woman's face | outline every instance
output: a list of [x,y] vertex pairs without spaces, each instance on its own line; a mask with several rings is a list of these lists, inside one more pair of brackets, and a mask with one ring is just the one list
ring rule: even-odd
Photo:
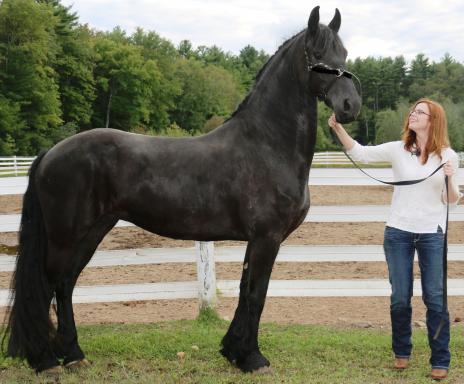
[[431,123],[430,120],[430,111],[429,107],[427,103],[418,103],[415,107],[410,113],[409,118],[409,128],[417,134],[424,134],[428,135]]

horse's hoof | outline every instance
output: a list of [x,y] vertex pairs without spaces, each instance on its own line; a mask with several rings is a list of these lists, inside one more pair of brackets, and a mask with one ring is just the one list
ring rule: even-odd
[[267,366],[264,366],[252,371],[252,374],[261,375],[269,375],[273,374],[273,370],[271,367]]
[[42,379],[44,379],[46,383],[56,382],[63,373],[63,369],[62,367],[58,365],[44,370],[38,373],[38,376]]
[[65,368],[70,371],[76,371],[81,369],[90,367],[92,365],[91,364],[88,360],[84,358],[84,359],[74,361],[68,362],[70,363],[65,364]]
[[238,367],[244,372],[257,373],[261,374],[268,368],[269,370],[270,363],[268,359],[263,356],[260,352],[254,352],[243,359],[238,359],[236,363]]

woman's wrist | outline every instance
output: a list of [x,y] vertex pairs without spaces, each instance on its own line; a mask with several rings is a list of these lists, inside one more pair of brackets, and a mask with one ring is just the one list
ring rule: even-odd
[[344,129],[343,128],[341,124],[337,123],[333,125],[332,124],[331,128],[334,132],[334,133],[338,135],[343,132]]

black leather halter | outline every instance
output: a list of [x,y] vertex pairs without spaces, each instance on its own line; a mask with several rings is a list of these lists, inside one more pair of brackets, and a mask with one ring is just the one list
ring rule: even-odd
[[321,93],[317,94],[318,98],[325,100],[328,92],[335,83],[337,79],[341,78],[343,76],[349,79],[356,79],[355,86],[360,96],[362,99],[362,93],[361,82],[359,78],[353,73],[345,69],[337,68],[333,68],[324,63],[320,62],[313,64],[310,60],[306,49],[304,49],[305,54],[307,69],[309,73],[314,72],[325,74],[331,74],[336,76],[331,80],[327,86],[323,88]]

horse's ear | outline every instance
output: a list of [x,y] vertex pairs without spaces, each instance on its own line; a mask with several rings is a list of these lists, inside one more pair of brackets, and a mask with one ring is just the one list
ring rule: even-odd
[[316,6],[311,12],[308,22],[308,33],[309,37],[314,38],[315,38],[319,31],[319,6]]
[[332,20],[329,24],[328,27],[334,31],[334,32],[338,33],[341,23],[341,16],[339,11],[336,7],[335,14]]

